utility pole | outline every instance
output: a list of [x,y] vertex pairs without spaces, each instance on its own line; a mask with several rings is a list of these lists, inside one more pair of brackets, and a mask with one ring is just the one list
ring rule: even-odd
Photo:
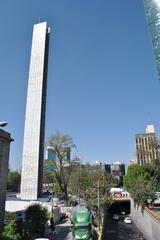
[[100,205],[99,192],[99,187],[100,189],[99,183],[99,179],[97,182],[97,200],[98,214],[98,230],[100,230]]
[[78,181],[78,193],[79,203],[79,207],[81,205],[80,196],[80,177],[81,163],[81,158],[79,155],[79,168]]

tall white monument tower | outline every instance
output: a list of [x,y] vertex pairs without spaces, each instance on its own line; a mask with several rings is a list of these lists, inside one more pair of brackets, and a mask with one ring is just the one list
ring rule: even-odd
[[50,29],[47,26],[47,22],[43,22],[34,25],[33,30],[31,53],[29,75],[28,86],[27,101],[26,105],[25,126],[24,135],[23,152],[22,167],[21,186],[21,190],[20,195],[22,200],[36,200],[41,194],[42,188],[43,166],[44,145],[45,115],[46,102],[47,80],[48,58]]

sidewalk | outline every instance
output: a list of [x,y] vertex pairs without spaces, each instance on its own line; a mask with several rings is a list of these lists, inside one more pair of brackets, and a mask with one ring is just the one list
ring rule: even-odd
[[[69,220],[67,218],[67,221],[65,223],[57,224],[55,230],[56,228],[55,236],[55,240],[70,240],[74,239],[72,237],[72,232],[71,234],[70,229],[71,225]],[[51,231],[51,230],[49,227],[45,229],[45,237],[49,237],[48,236]]]

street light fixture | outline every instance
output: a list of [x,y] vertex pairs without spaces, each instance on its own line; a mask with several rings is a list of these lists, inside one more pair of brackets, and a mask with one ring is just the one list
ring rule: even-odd
[[97,200],[98,214],[98,230],[100,230],[100,190],[99,192],[100,188],[100,183],[98,179],[97,184]]
[[5,127],[8,123],[6,121],[2,121],[1,123],[0,121],[0,127]]

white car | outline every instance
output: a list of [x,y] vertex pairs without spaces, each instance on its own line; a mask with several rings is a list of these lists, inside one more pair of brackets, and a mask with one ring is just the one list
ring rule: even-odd
[[126,217],[124,220],[125,223],[129,224],[133,223],[132,222],[130,217]]
[[33,239],[36,240],[48,240],[48,238],[35,238],[37,239]]
[[122,211],[121,214],[124,215],[126,214],[125,211]]
[[114,214],[112,218],[114,220],[119,220],[119,218],[117,214]]

